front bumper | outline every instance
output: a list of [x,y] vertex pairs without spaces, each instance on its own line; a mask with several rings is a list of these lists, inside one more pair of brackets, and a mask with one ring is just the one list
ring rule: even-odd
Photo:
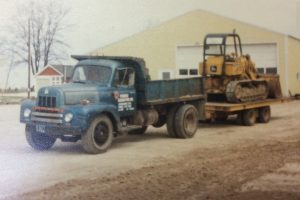
[[81,127],[75,127],[70,125],[62,124],[43,123],[39,122],[29,122],[31,123],[26,123],[26,130],[29,131],[37,132],[41,134],[49,135],[49,136],[58,138],[69,137],[81,137],[81,136],[84,132]]

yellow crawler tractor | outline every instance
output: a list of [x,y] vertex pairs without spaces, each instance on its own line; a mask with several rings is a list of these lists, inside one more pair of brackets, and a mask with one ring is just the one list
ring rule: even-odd
[[231,33],[227,34],[207,34],[204,40],[203,59],[203,63],[200,64],[200,72],[205,78],[206,94],[207,92],[208,101],[223,101],[236,103],[239,102],[246,102],[266,99],[267,98],[276,98],[281,97],[281,90],[278,75],[261,75],[257,73],[254,62],[251,60],[250,55],[243,55],[241,41],[239,35],[235,33]]

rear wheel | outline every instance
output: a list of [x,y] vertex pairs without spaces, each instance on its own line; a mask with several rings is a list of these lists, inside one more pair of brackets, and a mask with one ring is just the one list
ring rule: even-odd
[[248,110],[244,110],[243,112],[242,121],[243,119],[243,124],[247,126],[253,126],[255,124],[256,120],[256,110],[254,109],[250,109]]
[[271,113],[270,106],[265,106],[267,107],[260,108],[258,112],[259,112],[258,115],[258,121],[261,123],[267,123],[269,122],[271,117]]
[[56,138],[52,137],[49,136],[41,133],[39,133],[35,131],[30,129],[29,126],[26,125],[26,131],[25,129],[26,135],[26,139],[29,145],[33,148],[37,150],[47,150],[51,148],[54,144],[56,140]]
[[100,116],[94,119],[90,125],[89,129],[87,131],[82,137],[82,144],[83,148],[87,153],[94,154],[102,153],[106,151],[111,145],[113,138],[113,128],[111,120],[106,116],[104,115],[100,115]]
[[178,136],[177,135],[175,129],[175,123],[174,125],[175,115],[177,110],[179,106],[175,105],[176,106],[171,107],[169,111],[168,110],[167,119],[166,125],[167,123],[167,128],[168,134],[169,136],[174,138]]
[[182,106],[181,106],[176,113],[175,120],[175,122],[174,120],[177,136],[180,138],[190,138],[194,136],[198,127],[198,112],[196,108],[192,105],[187,104]]
[[151,125],[156,128],[159,128],[165,125],[166,124],[166,120],[167,120],[165,115],[161,115],[160,114],[159,119],[155,124]]

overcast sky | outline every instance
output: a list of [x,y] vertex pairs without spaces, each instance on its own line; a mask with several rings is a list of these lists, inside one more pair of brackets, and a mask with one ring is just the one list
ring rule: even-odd
[[[193,10],[200,9],[206,10],[224,16],[235,19],[269,29],[278,32],[295,36],[300,38],[300,0],[149,0],[145,1],[137,0],[60,0],[61,3],[70,8],[70,12],[66,19],[68,23],[72,24],[72,28],[66,32],[65,40],[70,46],[68,54],[86,54],[86,53],[136,33]],[[31,1],[29,0],[0,0],[0,32],[10,20],[11,16],[16,15],[16,7]],[[26,73],[25,68],[18,67],[14,69],[9,84],[13,87],[26,86]],[[0,67],[0,88],[4,88],[5,78],[8,70],[5,64]],[[39,0],[44,3],[47,0]],[[67,63],[73,63],[70,59]]]

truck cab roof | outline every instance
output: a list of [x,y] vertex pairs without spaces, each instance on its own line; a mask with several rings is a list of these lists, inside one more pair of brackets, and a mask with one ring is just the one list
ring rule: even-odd
[[139,79],[150,80],[148,69],[146,68],[144,59],[136,57],[122,56],[99,56],[79,55],[72,55],[71,57],[79,61],[76,65],[84,64],[95,65],[99,64],[104,65],[108,65],[114,68],[117,67],[125,66],[129,66],[135,69],[136,72]]

